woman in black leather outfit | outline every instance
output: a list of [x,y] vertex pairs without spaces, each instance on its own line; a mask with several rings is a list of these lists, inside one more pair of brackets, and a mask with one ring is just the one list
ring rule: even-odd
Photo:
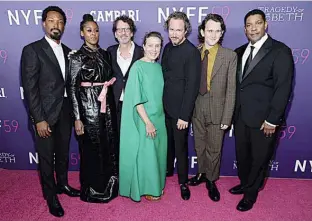
[[111,60],[108,52],[100,48],[98,44],[99,36],[99,27],[90,14],[83,15],[83,20],[80,25],[81,35],[84,39],[84,43],[78,51],[70,56],[70,94],[73,104],[73,108],[75,119],[75,130],[78,136],[79,147],[80,151],[80,164],[81,200],[86,202],[101,203],[107,203],[118,195],[118,145],[116,113],[111,85],[114,81],[111,65]]

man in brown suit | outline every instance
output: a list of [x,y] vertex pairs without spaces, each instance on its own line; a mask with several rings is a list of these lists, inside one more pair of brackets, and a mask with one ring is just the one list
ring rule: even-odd
[[198,29],[199,33],[199,39],[202,44],[199,47],[202,60],[201,81],[199,93],[196,101],[193,116],[193,126],[195,142],[195,148],[198,160],[198,174],[189,180],[189,185],[196,186],[205,181],[209,197],[214,201],[220,201],[220,194],[215,183],[215,181],[219,178],[220,170],[221,151],[224,137],[224,132],[231,124],[235,101],[237,56],[236,53],[230,49],[224,48],[221,45],[226,28],[223,20],[221,16],[216,14],[209,14],[204,19]]

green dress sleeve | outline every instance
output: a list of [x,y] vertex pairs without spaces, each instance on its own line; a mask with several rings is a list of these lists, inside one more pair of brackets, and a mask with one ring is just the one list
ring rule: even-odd
[[141,104],[147,102],[147,100],[146,95],[144,91],[143,78],[142,69],[137,62],[134,66],[130,69],[129,76],[125,90],[125,98],[132,101],[131,104],[135,106],[139,104]]

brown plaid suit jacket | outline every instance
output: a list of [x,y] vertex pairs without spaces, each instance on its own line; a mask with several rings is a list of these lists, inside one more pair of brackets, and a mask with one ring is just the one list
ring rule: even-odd
[[[233,50],[225,48],[219,46],[211,76],[210,104],[211,104],[210,108],[212,121],[213,124],[218,124],[231,125],[235,102],[236,88],[237,57],[237,54]],[[199,44],[198,49],[201,51],[203,47]],[[198,107],[195,106],[194,113]]]

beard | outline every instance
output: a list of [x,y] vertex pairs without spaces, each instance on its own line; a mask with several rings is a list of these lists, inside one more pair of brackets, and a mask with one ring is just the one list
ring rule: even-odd
[[129,36],[124,35],[122,36],[118,39],[119,43],[126,44],[130,42],[131,40],[131,38],[127,37]]
[[174,46],[180,45],[184,40],[183,38],[181,39],[180,39],[177,37],[174,37],[170,38],[171,41]]
[[51,29],[50,38],[54,40],[60,40],[62,36],[62,34],[61,30],[54,28],[56,29]]

